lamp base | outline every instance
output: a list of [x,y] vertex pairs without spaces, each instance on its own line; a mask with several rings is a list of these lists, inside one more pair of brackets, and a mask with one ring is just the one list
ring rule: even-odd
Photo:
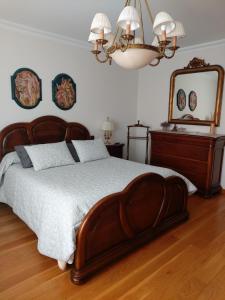
[[104,141],[105,145],[110,145],[111,143],[112,132],[110,131],[106,131],[108,130],[104,131]]

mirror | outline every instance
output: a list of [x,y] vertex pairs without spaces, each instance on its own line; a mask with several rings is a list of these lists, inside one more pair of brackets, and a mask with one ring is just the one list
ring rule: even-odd
[[208,125],[214,124],[218,126],[220,121],[221,107],[223,89],[224,75],[224,69],[218,65],[207,65],[203,59],[194,58],[185,68],[174,71],[171,76],[170,85],[169,115],[168,119],[169,123],[185,124]]

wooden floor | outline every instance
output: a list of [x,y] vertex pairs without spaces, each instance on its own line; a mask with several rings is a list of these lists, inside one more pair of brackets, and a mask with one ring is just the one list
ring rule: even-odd
[[115,299],[170,300],[182,299],[215,300],[225,299],[225,193],[209,200],[202,199],[196,196],[192,197],[189,202],[190,220],[165,234],[153,242],[104,270],[82,286],[75,286],[70,281],[70,270],[63,272],[59,271],[55,261],[39,254],[37,250],[37,241],[34,235],[23,222],[18,219],[6,205],[0,204],[0,300],[13,299],[48,299],[61,300],[65,299],[86,300]]

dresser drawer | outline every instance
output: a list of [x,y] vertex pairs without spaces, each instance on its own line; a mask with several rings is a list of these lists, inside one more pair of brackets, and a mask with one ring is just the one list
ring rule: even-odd
[[220,184],[224,145],[225,141],[225,136],[219,135],[215,135],[182,133],[178,133],[158,131],[151,131],[151,164],[172,169],[187,177],[197,187],[199,192],[208,197],[219,191],[221,188]]
[[[153,154],[151,158],[151,164],[157,166],[169,168],[174,170],[188,178],[192,183],[197,184],[202,188],[206,183],[207,179],[207,166],[208,166],[206,162],[198,162],[195,160],[182,158],[182,157],[177,158],[176,156],[162,155]],[[187,167],[188,164],[188,169]]]
[[195,145],[188,143],[180,143],[176,142],[172,143],[167,141],[162,141],[156,140],[152,145],[152,154],[157,153],[159,156],[160,154],[164,155],[164,154],[178,157],[189,158],[196,160],[203,161],[207,161],[208,159],[209,149],[211,148],[204,146]]

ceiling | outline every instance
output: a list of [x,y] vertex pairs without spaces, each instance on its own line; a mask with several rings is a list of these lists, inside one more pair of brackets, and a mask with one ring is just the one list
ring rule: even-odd
[[[96,12],[105,12],[109,17],[113,26],[115,26],[118,17],[123,5],[124,1],[120,0],[37,0],[0,0],[0,18],[8,21],[35,28],[39,30],[47,31],[83,41],[87,40],[89,32],[89,28],[93,17]],[[183,22],[187,36],[181,42],[181,46],[188,46],[208,42],[225,38],[225,0],[151,0],[151,7],[154,15],[158,12],[163,10],[169,13],[173,18]],[[152,27],[148,21],[147,15],[144,14],[145,33],[148,41],[152,41]],[[144,7],[144,0],[142,0],[143,4]]]

